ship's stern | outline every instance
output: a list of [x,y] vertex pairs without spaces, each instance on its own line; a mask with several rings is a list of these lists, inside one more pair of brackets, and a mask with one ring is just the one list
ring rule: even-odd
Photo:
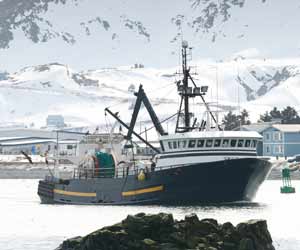
[[50,180],[44,179],[46,180],[40,180],[38,186],[38,192],[37,192],[40,198],[41,202],[42,203],[46,204],[50,204],[54,203],[54,192],[55,182],[54,182]]

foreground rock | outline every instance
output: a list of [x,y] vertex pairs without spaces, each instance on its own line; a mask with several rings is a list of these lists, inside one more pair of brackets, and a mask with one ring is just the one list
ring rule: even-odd
[[196,214],[187,215],[184,220],[178,221],[174,220],[172,214],[166,214],[162,213],[154,215],[147,215],[141,213],[133,216],[128,215],[126,219],[119,223],[112,226],[102,228],[84,237],[77,237],[65,240],[56,250],[183,250],[187,249],[210,250],[274,250],[271,237],[265,220],[252,220],[239,224],[235,227],[229,222],[222,224],[213,219],[207,219],[199,220]]

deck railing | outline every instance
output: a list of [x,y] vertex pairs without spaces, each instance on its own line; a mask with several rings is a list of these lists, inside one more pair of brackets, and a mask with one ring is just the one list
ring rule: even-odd
[[137,166],[124,166],[126,167],[108,168],[91,169],[83,168],[75,168],[73,174],[73,178],[77,179],[98,178],[123,178],[127,176],[136,175],[142,170],[146,173],[153,171],[157,171],[159,169],[155,168],[156,169],[146,166],[142,168]]

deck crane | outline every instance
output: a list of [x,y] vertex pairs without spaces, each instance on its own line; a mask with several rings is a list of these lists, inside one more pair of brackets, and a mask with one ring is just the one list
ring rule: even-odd
[[132,116],[130,123],[130,125],[128,125],[124,122],[118,117],[118,113],[114,113],[108,108],[105,109],[106,113],[107,112],[117,120],[122,125],[128,130],[127,134],[124,138],[127,140],[131,140],[132,139],[132,135],[134,135],[143,142],[153,149],[155,152],[159,153],[161,152],[150,143],[133,130],[134,129],[139,111],[140,111],[141,105],[143,103],[148,112],[155,127],[157,131],[160,135],[167,135],[167,133],[163,128],[149,100],[145,93],[142,85],[140,85],[139,88],[138,92],[135,93],[135,96],[137,96],[137,100],[136,100]]

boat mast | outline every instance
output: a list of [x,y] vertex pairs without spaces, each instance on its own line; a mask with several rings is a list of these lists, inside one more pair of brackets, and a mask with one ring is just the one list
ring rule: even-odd
[[184,118],[185,126],[187,130],[188,131],[190,127],[190,123],[189,104],[188,85],[189,68],[188,70],[187,67],[187,53],[188,43],[185,41],[183,41],[182,44],[182,64],[183,78],[182,83],[183,81],[183,89],[184,87],[183,96],[182,94],[184,101]]
[[[198,87],[191,76],[190,69],[187,65],[187,53],[188,45],[187,41],[182,41],[182,67],[183,79],[177,82],[177,86],[179,94],[181,98],[180,106],[177,118],[175,133],[182,133],[191,131],[195,129],[196,127],[197,118],[194,119],[192,126],[191,125],[191,115],[189,109],[189,98],[194,98],[199,95],[206,108],[208,113],[212,118],[215,123],[217,128],[221,131],[221,129],[215,117],[211,111],[209,107],[204,98],[204,96],[207,92],[209,86],[204,86]],[[182,109],[182,105],[184,105],[184,111],[183,115],[184,119],[184,127],[179,126],[179,121],[182,115],[181,111]],[[194,87],[189,87],[189,79],[193,83]],[[200,130],[204,129],[206,127],[201,125]],[[205,124],[202,120],[202,124]]]

